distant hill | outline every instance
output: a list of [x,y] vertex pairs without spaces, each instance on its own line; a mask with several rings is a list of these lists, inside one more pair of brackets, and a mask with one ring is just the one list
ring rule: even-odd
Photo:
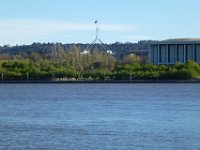
[[[82,44],[80,43],[72,44],[52,43],[34,43],[31,45],[26,45],[16,46],[10,47],[9,45],[1,46],[0,47],[0,54],[14,55],[18,54],[23,55],[25,55],[29,53],[36,52],[41,53],[48,56],[57,51],[67,52],[73,49],[74,47],[80,49],[80,51],[82,51],[90,44]],[[106,44],[107,48],[108,46],[110,50],[112,50],[116,57],[119,58],[123,55],[134,51],[140,51],[148,50],[148,48],[152,41],[148,40],[150,41],[140,41],[137,43],[132,43],[126,42],[128,43],[122,43],[118,42],[111,44]],[[104,51],[104,50],[101,45],[102,44],[97,44],[93,47],[92,51],[95,50]]]

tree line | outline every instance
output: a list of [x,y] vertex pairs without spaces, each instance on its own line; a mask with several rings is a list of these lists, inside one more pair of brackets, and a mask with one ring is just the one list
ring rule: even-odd
[[[62,51],[66,53],[67,52],[71,51],[72,46],[73,47],[76,47],[82,49],[82,50],[86,48],[89,44],[74,43],[70,44],[54,43],[36,43],[36,42],[30,45],[20,45],[12,46],[8,45],[0,46],[0,54],[16,55],[17,54],[24,55],[28,53],[35,52],[37,52],[44,55],[48,57],[50,57],[54,51]],[[118,42],[110,44],[104,44],[109,48],[115,53],[115,57],[119,58],[123,55],[127,53],[129,53],[135,50],[148,50],[149,46],[149,44],[153,41],[141,41],[137,43],[132,43],[126,42],[128,43],[122,43]],[[95,46],[93,46],[92,50],[93,52],[96,48],[97,49],[101,51],[104,51],[104,49],[102,46],[102,44],[95,44]]]
[[145,80],[160,79],[164,80],[171,79],[195,79],[200,77],[200,65],[194,62],[189,61],[185,64],[178,63],[174,65],[155,65],[149,64],[141,57],[133,55],[124,55],[121,59],[117,59],[110,54],[105,53],[101,52],[97,49],[90,53],[82,55],[79,47],[73,45],[68,52],[66,52],[60,48],[55,48],[51,54],[47,55],[43,53],[37,52],[31,52],[24,54],[17,54],[13,55],[3,54],[0,55],[0,68],[1,80],[66,80]]

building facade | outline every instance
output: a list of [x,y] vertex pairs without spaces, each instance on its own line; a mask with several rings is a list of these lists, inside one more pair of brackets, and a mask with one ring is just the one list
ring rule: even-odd
[[177,62],[181,63],[185,63],[189,60],[191,60],[200,64],[200,39],[171,39],[169,40],[162,41],[158,42],[155,42],[150,45],[150,49],[149,54],[150,63],[155,64],[176,64]]

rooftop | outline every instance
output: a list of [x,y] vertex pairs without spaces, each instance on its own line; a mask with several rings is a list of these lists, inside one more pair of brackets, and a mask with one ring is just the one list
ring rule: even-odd
[[169,39],[161,41],[162,42],[200,42],[200,38],[178,38],[174,39]]
[[151,43],[154,44],[183,44],[181,43],[185,44],[189,44],[198,43],[199,45],[200,41],[200,38],[178,38],[174,39],[169,39],[161,41]]

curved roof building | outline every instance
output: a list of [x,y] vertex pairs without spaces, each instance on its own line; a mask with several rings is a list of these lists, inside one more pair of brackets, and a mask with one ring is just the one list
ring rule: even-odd
[[191,43],[196,42],[200,42],[200,38],[179,38],[175,39],[168,39],[160,42],[175,42],[173,43],[177,42],[181,42],[183,43],[186,42],[184,43],[193,42]]
[[177,62],[182,63],[184,63],[190,60],[194,61],[200,64],[200,38],[184,38],[180,39],[170,39],[152,43],[150,47],[150,62],[153,64],[176,64]]

